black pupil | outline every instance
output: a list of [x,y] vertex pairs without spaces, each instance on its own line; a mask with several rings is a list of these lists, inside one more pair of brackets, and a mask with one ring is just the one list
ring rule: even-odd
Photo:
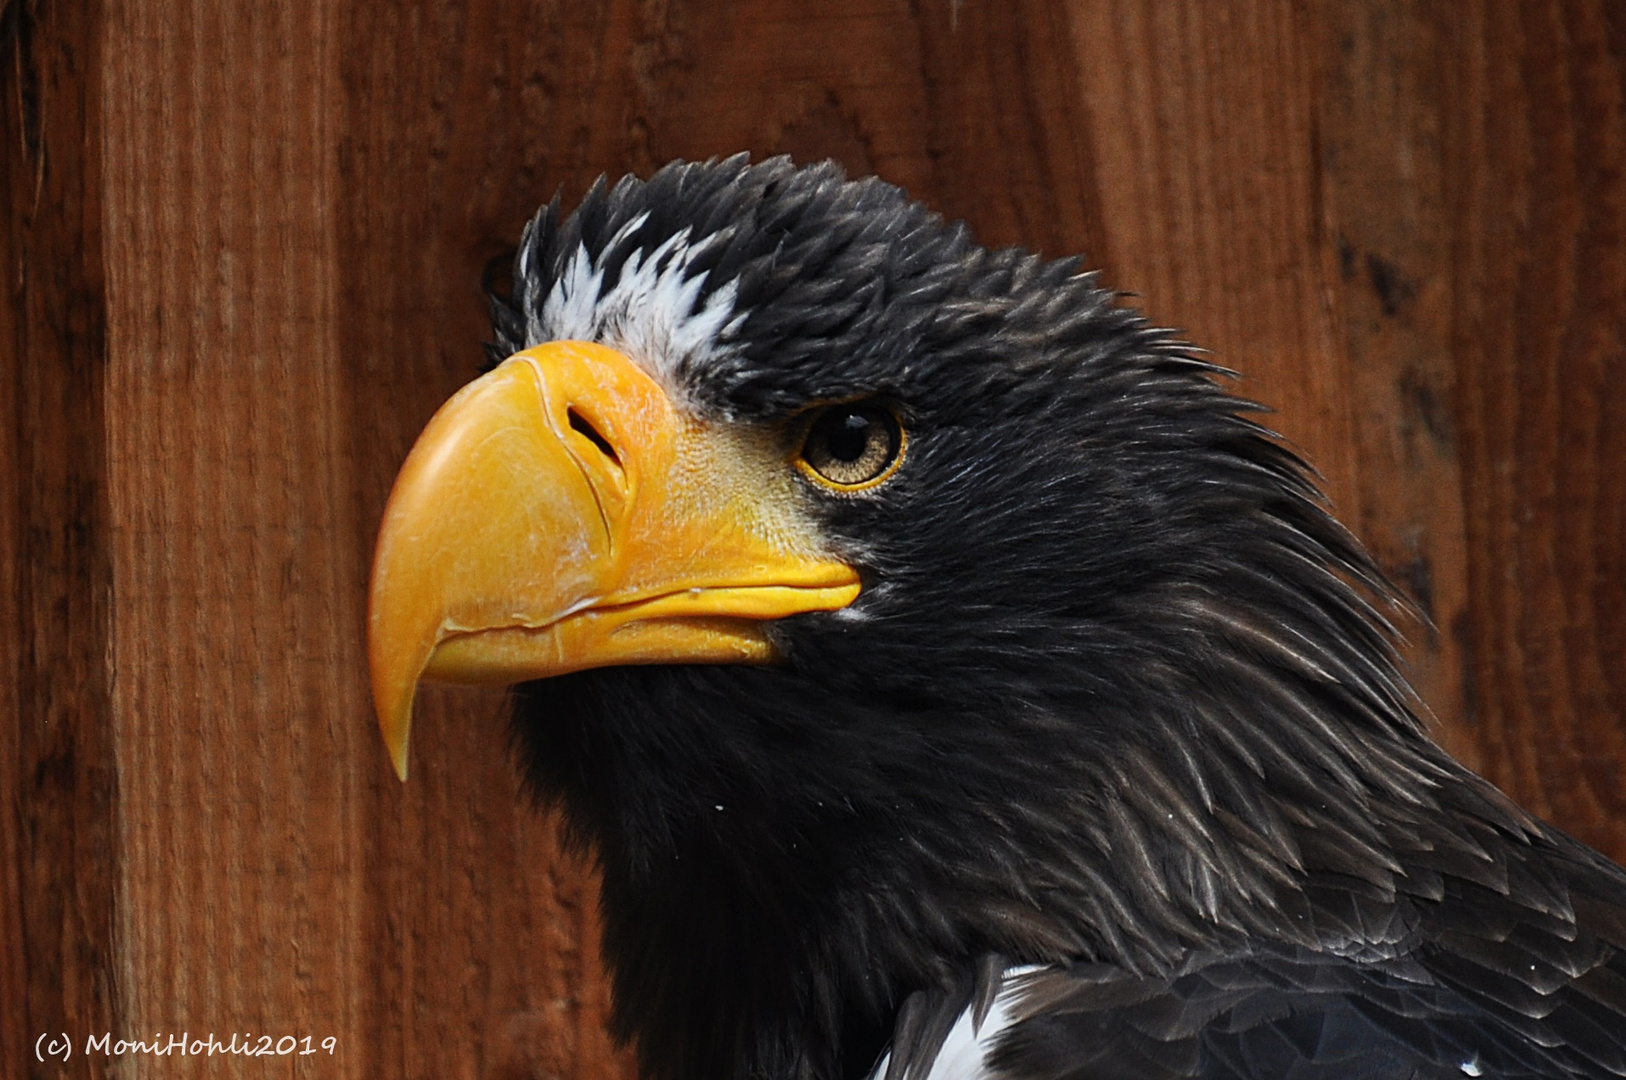
[[847,463],[857,462],[864,454],[869,442],[870,419],[859,413],[850,412],[842,416],[830,432],[828,440],[828,450],[834,459]]

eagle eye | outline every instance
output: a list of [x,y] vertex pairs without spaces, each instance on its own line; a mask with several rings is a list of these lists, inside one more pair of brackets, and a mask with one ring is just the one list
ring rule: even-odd
[[862,490],[879,484],[891,476],[901,460],[905,434],[897,417],[890,409],[872,402],[854,402],[827,406],[817,411],[808,429],[797,463],[806,476],[825,487],[843,491]]

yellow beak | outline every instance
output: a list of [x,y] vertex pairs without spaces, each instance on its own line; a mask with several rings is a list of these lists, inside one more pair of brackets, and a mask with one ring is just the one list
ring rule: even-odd
[[405,780],[413,698],[419,680],[512,683],[610,664],[768,662],[777,658],[762,623],[789,615],[845,607],[860,593],[854,569],[820,554],[797,507],[787,462],[763,439],[692,420],[677,409],[656,381],[617,351],[586,342],[555,342],[520,352],[452,397],[432,418],[402,467],[386,508],[376,548],[370,596],[369,646],[375,707],[395,770]]

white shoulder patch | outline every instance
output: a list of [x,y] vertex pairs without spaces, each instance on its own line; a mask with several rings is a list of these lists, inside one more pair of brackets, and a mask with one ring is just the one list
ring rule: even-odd
[[[556,339],[594,341],[618,349],[674,393],[681,392],[679,373],[687,368],[712,366],[730,353],[728,341],[745,317],[734,313],[738,282],[727,282],[696,308],[696,301],[709,272],[689,273],[692,260],[720,238],[716,233],[690,245],[687,228],[650,250],[638,249],[628,256],[613,287],[604,289],[604,271],[582,245],[577,249],[542,303],[528,302],[527,347]],[[614,251],[648,216],[641,215],[628,222],[604,248]],[[522,255],[520,276],[534,281]]]
[[[1012,1023],[1011,1004],[1023,985],[1014,978],[1042,970],[1040,965],[1025,965],[1007,969],[1002,978],[1002,985],[981,1025],[976,1024],[972,1006],[968,1006],[959,1015],[930,1067],[920,1080],[986,1080],[991,1075],[986,1060],[996,1040]],[[886,1080],[892,1057],[889,1050],[879,1061],[867,1080]]]

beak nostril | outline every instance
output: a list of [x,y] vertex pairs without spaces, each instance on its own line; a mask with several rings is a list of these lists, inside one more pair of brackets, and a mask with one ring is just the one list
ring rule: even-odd
[[567,413],[570,427],[593,443],[597,448],[617,466],[621,465],[619,457],[612,445],[593,425],[574,408],[568,408]]

